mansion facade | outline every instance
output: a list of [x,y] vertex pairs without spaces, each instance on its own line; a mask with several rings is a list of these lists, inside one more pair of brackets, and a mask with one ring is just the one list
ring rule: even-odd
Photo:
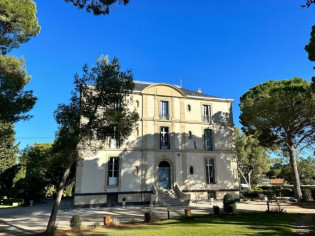
[[201,89],[196,92],[172,85],[163,83],[135,82],[135,88],[133,92],[130,109],[136,109],[140,117],[132,134],[121,144],[113,137],[100,148],[96,150],[80,150],[81,161],[77,165],[74,203],[76,207],[109,206],[120,204],[125,198],[127,204],[154,204],[159,202],[159,195],[161,191],[174,190],[180,198],[191,200],[207,200],[211,194],[220,200],[227,193],[231,193],[238,199],[239,188],[237,172],[236,154],[234,144],[234,127],[232,115],[232,99],[219,98],[201,93]]

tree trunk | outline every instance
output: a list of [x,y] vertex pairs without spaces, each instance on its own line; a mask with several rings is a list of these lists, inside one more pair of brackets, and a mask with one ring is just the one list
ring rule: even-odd
[[52,210],[49,221],[47,226],[46,233],[51,234],[54,232],[55,228],[56,219],[58,211],[63,193],[64,188],[67,180],[68,179],[71,167],[71,165],[69,165],[65,171],[59,185],[57,193]]
[[237,167],[238,170],[246,184],[249,186],[248,182],[245,176],[244,175],[244,174],[240,168],[241,167]]
[[251,189],[251,177],[252,171],[251,169],[248,173],[248,184],[250,191]]
[[290,162],[293,175],[293,181],[295,198],[300,199],[302,198],[301,186],[300,181],[299,175],[297,167],[296,158],[296,154],[295,150],[293,146],[289,147]]

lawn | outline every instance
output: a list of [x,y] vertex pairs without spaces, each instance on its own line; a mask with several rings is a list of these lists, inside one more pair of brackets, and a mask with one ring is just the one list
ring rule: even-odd
[[221,216],[210,215],[194,216],[190,218],[179,218],[147,224],[126,225],[113,228],[101,228],[88,232],[83,232],[76,235],[170,235],[174,236],[179,235],[226,235],[230,236],[235,235],[293,235],[291,226],[290,228],[290,223],[294,217],[299,216],[296,214],[266,213],[255,213],[251,214],[240,214],[236,216],[219,215]]

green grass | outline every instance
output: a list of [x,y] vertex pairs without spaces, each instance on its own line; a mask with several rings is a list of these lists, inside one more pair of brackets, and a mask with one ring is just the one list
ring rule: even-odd
[[154,235],[170,235],[174,236],[179,235],[225,235],[229,236],[236,235],[292,235],[292,228],[290,228],[290,223],[297,214],[261,213],[254,213],[252,214],[242,214],[235,216],[222,215],[218,216],[211,215],[195,216],[188,218],[180,218],[148,224],[138,225],[132,225],[117,227],[118,228],[98,229],[97,231],[80,233],[76,235]]

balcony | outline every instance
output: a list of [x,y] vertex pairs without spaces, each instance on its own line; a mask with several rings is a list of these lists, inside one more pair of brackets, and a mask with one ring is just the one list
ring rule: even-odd
[[211,123],[211,116],[207,115],[203,115],[202,118],[202,122],[205,123]]
[[159,119],[164,120],[169,120],[169,114],[160,113],[159,115]]

